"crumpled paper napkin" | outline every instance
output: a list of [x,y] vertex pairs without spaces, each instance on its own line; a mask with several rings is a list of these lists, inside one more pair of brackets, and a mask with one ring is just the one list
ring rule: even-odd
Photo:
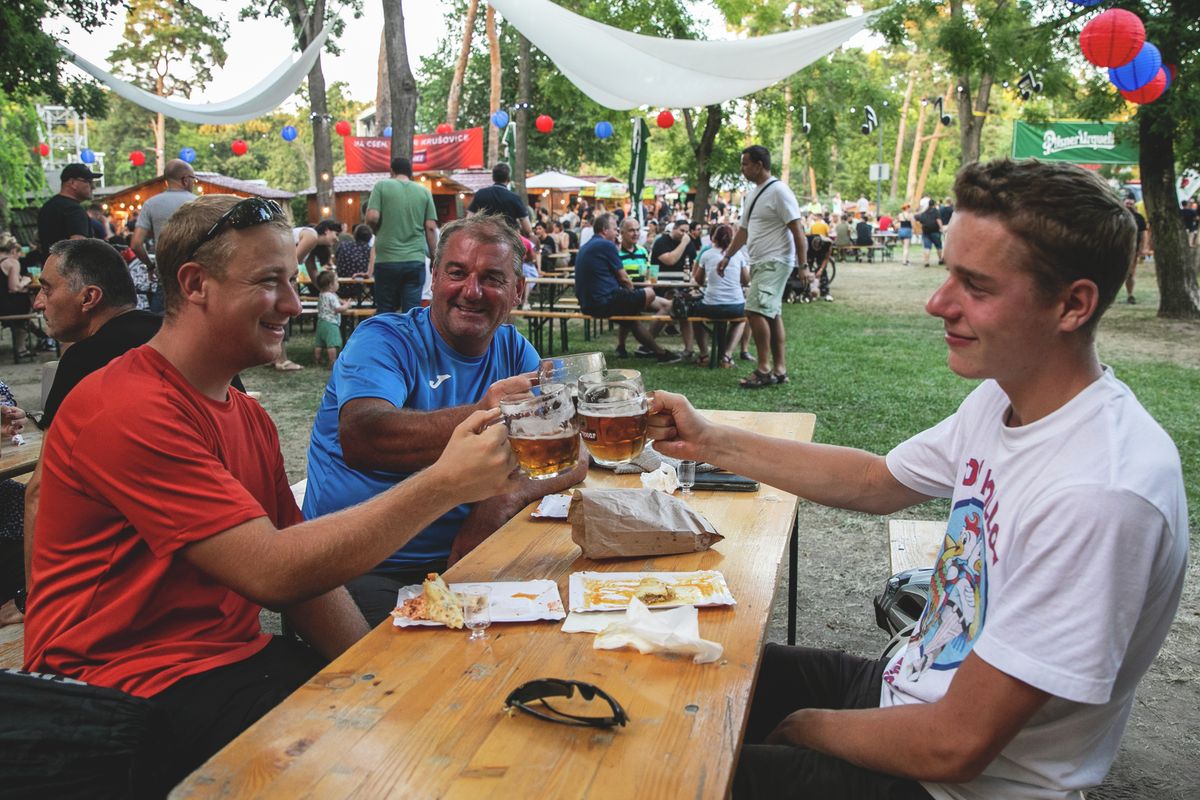
[[684,606],[652,614],[646,605],[635,597],[630,602],[624,618],[613,622],[596,636],[593,649],[618,649],[625,646],[635,647],[642,654],[663,652],[670,653],[691,654],[695,663],[710,663],[719,659],[724,652],[721,644],[700,638],[698,628],[698,612],[695,606]]
[[640,477],[641,483],[645,488],[658,490],[672,495],[680,486],[678,479],[676,467],[670,463],[664,461],[657,469],[651,472],[642,473]]

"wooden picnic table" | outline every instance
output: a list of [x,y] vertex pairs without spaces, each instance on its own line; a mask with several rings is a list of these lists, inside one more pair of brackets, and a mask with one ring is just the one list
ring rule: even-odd
[[356,286],[360,288],[358,295],[355,299],[356,306],[361,307],[365,304],[374,305],[374,294],[375,279],[372,277],[352,277],[348,278],[339,278],[339,286]]
[[33,471],[40,457],[44,435],[31,421],[27,421],[21,434],[25,441],[23,445],[13,445],[8,437],[0,446],[0,479],[14,478]]
[[[700,609],[700,635],[725,646],[720,662],[699,665],[686,658],[593,649],[593,634],[562,634],[559,622],[491,625],[487,642],[468,642],[466,630],[424,627],[397,629],[386,621],[176,787],[171,797],[384,797],[725,798],[731,785],[776,588],[780,585],[789,539],[794,558],[797,497],[765,485],[756,493],[697,492],[687,502],[703,513],[726,539],[707,552],[600,562],[583,558],[564,521],[531,520],[532,504],[445,574],[450,582],[547,578],[556,580],[566,606],[568,575],[581,570],[616,571],[717,569],[722,572],[737,602],[736,606]],[[503,700],[516,685],[547,676],[595,683],[618,700],[629,714],[629,726],[612,731],[562,726],[503,710]],[[812,414],[720,411],[705,414],[739,428],[797,440],[810,440],[815,420]],[[640,480],[593,468],[587,486],[636,487]]]

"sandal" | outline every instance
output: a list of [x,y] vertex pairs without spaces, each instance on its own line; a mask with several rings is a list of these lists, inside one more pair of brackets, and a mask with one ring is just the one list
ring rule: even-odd
[[740,387],[746,389],[753,389],[769,387],[775,385],[775,381],[770,372],[764,373],[754,370],[748,378],[744,379],[739,382]]
[[303,366],[296,363],[290,360],[286,360],[283,362],[273,364],[274,368],[279,371],[293,371],[302,370]]
[[720,364],[720,368],[725,369],[731,369],[734,367],[734,363],[732,357],[728,356],[722,356]]
[[704,368],[709,366],[710,362],[710,355],[704,354],[697,357],[696,362],[697,366]]
[[747,361],[753,361],[757,359],[752,355],[749,351],[743,350],[739,356],[740,360]]
[[780,374],[778,373],[772,373],[771,376],[774,381],[776,385],[781,385],[789,383],[789,377],[787,373]]

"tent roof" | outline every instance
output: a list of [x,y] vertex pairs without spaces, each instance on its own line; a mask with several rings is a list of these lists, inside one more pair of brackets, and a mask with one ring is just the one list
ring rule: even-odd
[[549,189],[554,190],[574,190],[594,186],[592,182],[556,171],[547,171],[526,179],[526,190],[533,190]]

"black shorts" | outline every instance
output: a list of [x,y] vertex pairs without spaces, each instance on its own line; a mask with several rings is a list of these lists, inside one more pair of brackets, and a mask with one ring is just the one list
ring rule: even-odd
[[183,678],[149,700],[160,709],[168,727],[163,733],[164,751],[153,773],[139,777],[138,784],[151,788],[147,796],[163,796],[177,783],[311,678],[326,664],[326,660],[304,643],[275,636],[262,650],[247,659]]
[[789,713],[802,708],[863,709],[879,707],[885,661],[859,658],[836,651],[768,644],[764,651],[732,791],[732,798],[791,798],[821,800],[928,800],[930,796],[918,782],[872,771],[822,753],[788,745],[764,744],[764,740]]
[[591,316],[598,317],[620,316],[638,314],[646,310],[646,298],[644,290],[639,288],[626,289],[622,287],[616,291],[603,306],[586,309],[585,313]]

